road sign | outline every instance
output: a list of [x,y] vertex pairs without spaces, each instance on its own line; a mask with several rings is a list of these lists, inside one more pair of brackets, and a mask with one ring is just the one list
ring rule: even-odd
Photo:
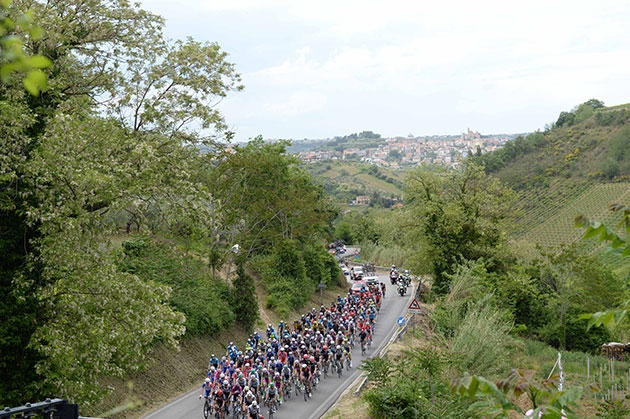
[[403,317],[399,317],[397,321],[397,322],[399,326],[403,326],[405,322],[405,318]]
[[318,289],[325,289],[326,287],[325,283],[322,281],[321,280],[318,286]]
[[419,304],[415,298],[414,298],[410,305],[409,304],[408,311],[411,313],[419,313],[421,312],[421,308]]

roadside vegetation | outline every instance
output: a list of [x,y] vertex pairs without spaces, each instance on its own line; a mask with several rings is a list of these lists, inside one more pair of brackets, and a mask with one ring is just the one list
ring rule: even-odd
[[[497,152],[472,158],[456,171],[424,166],[410,173],[405,184],[405,208],[388,219],[375,210],[345,214],[337,224],[337,236],[345,235],[366,250],[362,257],[387,254],[392,258],[380,264],[399,264],[431,278],[429,293],[422,294],[427,312],[422,319],[422,334],[409,339],[401,352],[369,363],[370,385],[363,397],[372,417],[524,417],[527,411],[541,412],[543,418],[580,417],[622,417],[629,412],[623,401],[602,401],[602,397],[616,385],[627,387],[626,379],[630,366],[627,362],[615,363],[621,380],[612,380],[610,362],[600,356],[602,343],[628,340],[627,324],[629,292],[626,285],[628,217],[628,186],[622,170],[612,178],[599,169],[605,160],[623,155],[617,144],[623,143],[628,122],[625,108],[606,109],[591,100],[571,111],[576,117],[570,122],[560,120],[547,130],[517,140]],[[560,376],[551,373],[559,351],[563,357],[564,389],[559,392]],[[576,229],[574,219],[578,216],[589,240],[583,240],[584,230]]]
[[309,301],[320,279],[331,285],[340,277],[323,245],[330,240],[336,210],[323,191],[286,151],[287,142],[269,144],[258,137],[245,146],[230,146],[232,135],[215,105],[224,97],[244,88],[234,65],[217,44],[164,38],[164,19],[126,1],[0,2],[0,255],[0,287],[6,299],[0,308],[0,401],[3,406],[16,406],[55,395],[79,404],[89,414],[114,384],[146,369],[156,351],[175,351],[182,339],[209,339],[230,328],[253,329],[258,318],[255,261],[294,249],[289,255],[303,261],[302,272],[273,272],[262,280],[271,297],[267,304],[283,313]]

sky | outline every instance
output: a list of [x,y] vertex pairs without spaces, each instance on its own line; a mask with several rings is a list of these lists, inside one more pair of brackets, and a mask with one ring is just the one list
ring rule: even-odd
[[260,135],[269,139],[329,138],[367,130],[387,136],[458,134],[469,128],[485,134],[532,132],[555,120],[559,113],[592,98],[600,99],[610,106],[630,102],[630,0],[465,1],[275,0],[141,0],[142,7],[166,18],[165,34],[170,38],[192,37],[199,41],[218,42],[242,77],[246,89],[228,95],[218,106],[239,142]]

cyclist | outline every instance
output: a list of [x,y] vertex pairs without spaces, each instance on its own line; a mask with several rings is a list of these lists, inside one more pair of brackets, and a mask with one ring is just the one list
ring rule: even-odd
[[[343,369],[343,351],[341,345],[337,345],[336,348],[335,352],[335,356],[336,364],[335,363],[336,368],[341,368],[342,371]],[[339,374],[339,371],[336,372]]]
[[271,408],[272,403],[277,403],[278,401],[278,390],[273,382],[271,383],[270,383],[267,390],[266,401],[267,405]]
[[283,397],[282,387],[283,385],[282,376],[281,378],[280,372],[275,372],[274,378],[272,382],[272,383],[275,387],[277,390],[277,394],[279,397],[279,404],[281,405],[283,401],[282,397]]
[[259,419],[260,417],[260,409],[255,399],[250,406],[249,404],[248,410],[247,408],[247,413],[250,419]]
[[310,383],[311,371],[310,367],[306,361],[301,365],[301,374],[300,376],[304,391],[308,392],[309,398],[311,395],[311,387]]
[[226,401],[224,397],[224,394],[221,389],[218,389],[216,393],[215,402],[215,407],[221,418],[225,418],[226,406]]
[[344,339],[344,347],[343,345],[344,352],[344,356],[346,360],[349,364],[350,368],[352,368],[351,349],[349,341],[346,339]]
[[243,387],[236,381],[232,387],[230,393],[230,398],[232,405],[236,406],[235,405],[240,402],[243,391]]
[[242,412],[246,412],[248,407],[253,405],[251,404],[256,402],[256,396],[250,391],[252,390],[248,390],[243,396],[242,401]]

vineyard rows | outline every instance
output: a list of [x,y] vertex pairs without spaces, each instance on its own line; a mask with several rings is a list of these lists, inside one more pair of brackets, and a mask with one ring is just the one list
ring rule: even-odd
[[[545,221],[532,228],[520,236],[519,241],[539,244],[546,248],[574,242],[580,239],[585,231],[574,228],[574,220],[576,216],[582,214],[591,219],[601,220],[610,226],[616,226],[620,219],[619,215],[612,213],[608,210],[609,204],[616,203],[630,205],[630,183],[612,183],[608,184],[600,184],[592,186],[573,199],[569,195],[565,199],[555,203],[529,219],[532,223],[538,220],[545,219]],[[597,247],[596,240],[590,240],[586,246],[593,248]]]

